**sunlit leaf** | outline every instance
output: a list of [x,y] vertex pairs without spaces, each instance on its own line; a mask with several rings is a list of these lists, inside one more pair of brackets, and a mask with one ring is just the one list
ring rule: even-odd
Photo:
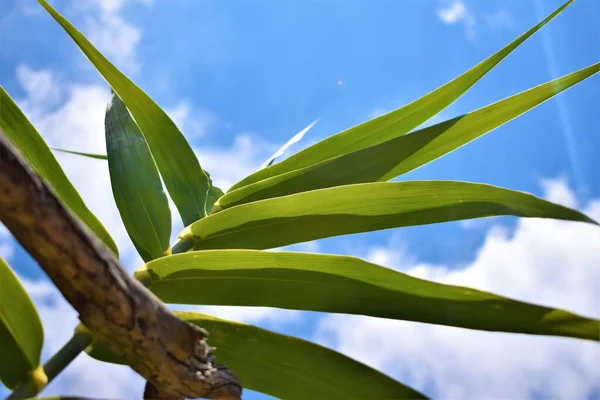
[[299,169],[251,184],[225,194],[217,203],[216,210],[258,200],[327,187],[359,183],[388,180],[414,169],[456,149],[528,111],[552,97],[600,71],[600,62],[581,70],[564,76],[470,113],[373,146],[327,160],[312,166]]
[[113,93],[106,111],[105,122],[107,155],[112,189],[115,200],[125,227],[133,243],[144,261],[148,261],[163,256],[168,253],[171,230],[171,214],[166,196],[164,192],[158,171],[145,140],[137,125],[118,96]]
[[0,381],[7,387],[12,389],[31,376],[42,381],[46,378],[40,363],[40,359],[44,335],[41,321],[33,303],[15,274],[4,260],[0,257]]
[[64,204],[106,244],[114,253],[118,254],[117,246],[102,224],[87,207],[77,191],[70,182],[49,148],[35,128],[4,89],[0,86],[0,128],[19,151],[32,168],[43,178],[45,182],[51,185],[54,192]]
[[241,205],[221,211],[195,223],[183,230],[179,237],[183,243],[193,241],[196,250],[228,248],[251,249],[273,248],[332,236],[400,227],[435,223],[501,215],[550,218],[589,222],[594,222],[580,212],[541,199],[529,194],[483,184],[449,181],[410,181],[357,184],[305,192]]
[[[218,363],[228,365],[245,388],[268,394],[275,397],[285,399],[414,399],[425,398],[422,394],[404,385],[375,370],[334,351],[313,343],[241,323],[229,321],[198,313],[177,312],[180,317],[210,331],[209,343],[217,348],[215,353]],[[92,357],[109,362],[119,362],[119,358],[101,345],[95,344],[89,352]]]
[[233,190],[270,177],[313,165],[325,160],[381,143],[405,134],[446,108],[464,93],[522,43],[560,13],[575,0],[569,0],[545,19],[517,38],[499,51],[458,77],[417,100],[399,109],[354,127],[330,137],[291,156],[282,162],[258,171],[235,184],[230,190]]
[[579,316],[566,311],[529,304],[477,290],[426,281],[352,257],[318,254],[248,250],[209,250],[184,253],[152,261],[134,274],[165,303],[244,306],[260,306],[337,313],[357,314],[394,319],[407,320],[474,329],[546,335],[568,336],[596,341],[600,336],[600,321]]

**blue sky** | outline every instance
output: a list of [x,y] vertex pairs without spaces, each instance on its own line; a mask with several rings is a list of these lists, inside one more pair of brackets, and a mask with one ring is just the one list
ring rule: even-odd
[[[81,29],[117,65],[172,115],[193,146],[202,164],[224,188],[256,169],[277,147],[316,118],[321,120],[293,150],[410,102],[465,71],[509,42],[559,6],[563,0],[408,0],[258,1],[64,0],[51,3]],[[278,310],[229,308],[210,311],[321,342],[378,368],[436,398],[600,398],[600,349],[592,344],[573,340],[478,332],[361,317],[331,316]],[[600,318],[600,234],[597,229],[565,222],[501,218],[412,228],[334,238],[295,246],[295,250],[357,255],[417,276],[449,283],[471,286],[542,304],[562,307]],[[525,191],[576,207],[600,219],[600,112],[600,77],[595,76],[464,148],[408,174],[400,179],[450,179],[489,183]],[[0,6],[0,83],[14,97],[51,145],[89,152],[104,152],[103,117],[109,89],[58,25],[32,0],[4,0]],[[596,0],[580,0],[523,45],[453,105],[434,118],[437,122],[459,115],[599,61],[600,39],[600,3]],[[0,250],[22,277],[39,305],[47,330],[46,358],[67,340],[77,319],[36,266],[5,232],[0,231]],[[89,205],[118,240],[126,267],[133,269],[141,263],[127,237],[113,203],[106,167],[103,163],[60,154],[59,160]],[[46,392],[128,398],[139,395],[141,381],[126,369],[99,364],[83,355]],[[342,328],[350,325],[357,336],[349,336]]]

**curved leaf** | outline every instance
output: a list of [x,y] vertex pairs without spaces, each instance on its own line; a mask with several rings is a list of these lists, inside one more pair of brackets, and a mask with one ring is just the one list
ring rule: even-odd
[[273,248],[332,236],[401,227],[501,215],[550,218],[589,222],[594,222],[580,212],[543,200],[529,194],[483,184],[449,181],[410,181],[358,184],[317,190],[245,204],[221,211],[195,223],[183,230],[179,237],[185,241],[194,240],[194,248],[198,250],[227,248],[252,249]]
[[[202,314],[186,312],[177,312],[178,316],[205,329],[210,332],[209,343],[217,348],[216,355],[218,362],[227,365],[235,374],[245,388],[268,394],[282,399],[416,399],[425,398],[422,394],[365,365],[334,351],[307,341],[273,332],[249,325],[225,320]],[[118,362],[119,358],[100,345],[96,343],[89,352],[90,356],[106,362]]]
[[452,103],[463,94],[488,72],[492,69],[517,47],[560,13],[574,1],[570,0],[542,21],[510,43],[499,51],[453,80],[415,101],[401,108],[332,136],[298,153],[279,163],[258,171],[235,184],[230,190],[233,190],[270,177],[312,165],[331,158],[378,144],[405,134],[441,111]]
[[473,329],[547,335],[567,336],[598,341],[600,337],[600,321],[579,316],[566,311],[529,304],[478,290],[426,281],[352,257],[318,254],[248,250],[207,250],[174,255],[150,262],[134,274],[165,303],[217,305],[261,306],[335,313],[356,314],[453,326]]
[[600,71],[600,62],[588,67],[543,84],[480,109],[464,115],[388,141],[303,168],[269,178],[227,193],[217,202],[216,210],[263,199],[328,187],[359,183],[388,180],[419,167],[456,149],[528,111],[554,96]]
[[158,171],[144,138],[138,127],[119,97],[113,92],[106,111],[105,122],[107,152],[112,191],[124,225],[132,241],[143,260],[147,262],[153,259],[161,257],[168,253],[171,230],[171,214],[166,196],[164,192]]
[[91,211],[87,207],[77,191],[68,179],[47,145],[40,135],[4,89],[0,86],[0,128],[35,170],[52,188],[61,201],[118,256],[118,250],[116,244],[104,227]]
[[45,377],[40,363],[40,359],[43,341],[43,328],[38,314],[29,296],[8,264],[0,257],[0,381],[7,387],[12,389],[32,375],[41,380]]
[[185,225],[189,224],[205,216],[206,197],[209,187],[208,179],[189,144],[168,115],[145,93],[128,78],[110,63],[74,26],[54,9],[44,0],[37,0],[66,31],[122,100],[134,118],[145,138],[168,191],[176,206]]

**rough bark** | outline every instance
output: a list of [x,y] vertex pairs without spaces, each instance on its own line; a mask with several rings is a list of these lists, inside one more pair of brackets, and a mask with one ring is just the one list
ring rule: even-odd
[[37,261],[64,296],[77,311],[83,324],[102,342],[114,352],[123,356],[132,368],[145,378],[162,393],[189,398],[237,399],[241,397],[241,386],[229,370],[212,364],[212,348],[206,343],[207,332],[178,318],[144,287],[128,275],[111,251],[107,248],[61,204],[52,191],[32,169],[0,130],[0,219],[23,246]]

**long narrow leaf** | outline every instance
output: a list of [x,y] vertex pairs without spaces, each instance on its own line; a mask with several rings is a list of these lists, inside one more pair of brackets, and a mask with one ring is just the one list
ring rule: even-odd
[[119,97],[113,93],[106,111],[105,121],[106,143],[111,184],[114,197],[125,227],[133,243],[144,261],[149,261],[163,256],[168,253],[171,230],[171,214],[166,196],[164,192],[158,171],[143,135]]
[[175,255],[150,262],[134,273],[153,293],[166,303],[247,306],[261,306],[335,313],[359,314],[385,318],[415,321],[474,329],[546,335],[567,336],[598,341],[600,337],[600,321],[586,318],[564,311],[525,303],[477,290],[431,282],[413,277],[352,257],[286,252],[269,252],[253,250],[207,250]]
[[22,154],[28,162],[45,181],[52,186],[53,190],[63,203],[107,245],[118,256],[118,250],[114,241],[101,223],[87,207],[77,191],[70,182],[49,148],[35,128],[4,89],[0,86],[0,128]]
[[359,183],[388,180],[423,165],[456,149],[528,111],[556,95],[600,71],[600,63],[597,63],[470,113],[376,145],[331,159],[312,166],[303,168],[269,178],[243,187],[225,194],[216,205],[217,210],[253,201],[327,187]]
[[449,181],[409,181],[359,184],[312,191],[245,204],[216,213],[184,229],[180,235],[182,242],[193,241],[196,250],[229,248],[248,249],[266,249],[333,236],[392,228],[500,215],[550,218],[589,222],[594,222],[580,212],[543,200],[529,194],[483,184]]
[[[268,394],[277,398],[292,399],[422,399],[424,395],[404,385],[373,369],[332,350],[304,340],[280,334],[249,325],[221,319],[199,313],[179,312],[177,316],[208,330],[210,344],[216,346],[216,355],[218,362],[228,366],[236,375],[245,388]],[[100,344],[95,344],[89,352],[90,356],[103,361],[119,363],[119,358]]]
[[7,387],[12,389],[32,375],[42,383],[45,378],[40,360],[44,334],[42,325],[36,309],[27,293],[10,267],[4,260],[0,258],[0,381]]
[[560,13],[574,1],[570,0],[545,19],[517,38],[499,51],[453,80],[415,101],[397,110],[366,122],[330,137],[298,153],[279,163],[258,171],[234,185],[231,190],[236,189],[255,182],[300,168],[306,167],[337,156],[375,145],[407,133],[444,109],[462,95],[517,47]]
[[54,9],[44,0],[38,0],[41,4],[64,29],[71,37],[113,89],[123,101],[135,119],[141,131],[144,135],[167,189],[179,212],[185,225],[189,224],[205,216],[206,197],[209,187],[208,179],[189,144],[171,119],[151,98],[115,67],[67,20]]
[[107,160],[108,158],[107,156],[102,154],[88,153],[69,150],[57,148],[52,148],[52,150],[64,153],[81,156],[91,158],[103,160]]

